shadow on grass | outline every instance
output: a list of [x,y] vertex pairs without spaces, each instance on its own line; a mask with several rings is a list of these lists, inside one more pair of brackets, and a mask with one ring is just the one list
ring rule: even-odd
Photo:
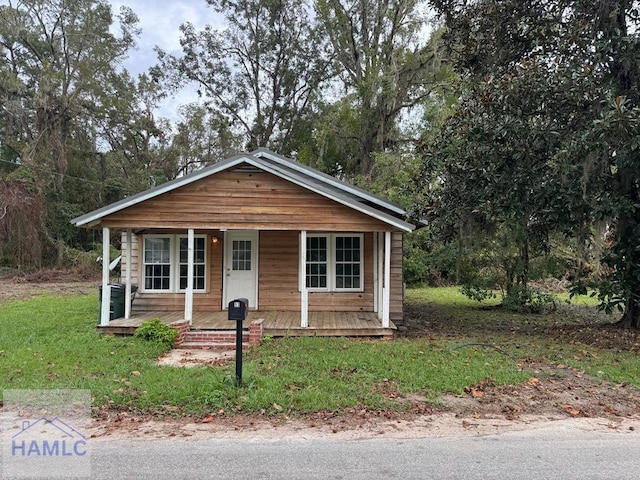
[[403,334],[408,337],[441,336],[450,338],[473,339],[506,342],[511,344],[534,339],[550,340],[563,343],[581,343],[605,349],[632,351],[640,351],[640,332],[621,329],[614,324],[619,318],[598,311],[595,305],[571,304],[566,301],[559,301],[556,311],[545,314],[525,314],[506,310],[496,301],[480,303],[467,299],[454,287],[446,288],[429,288],[409,290],[405,307],[405,322],[407,329]]

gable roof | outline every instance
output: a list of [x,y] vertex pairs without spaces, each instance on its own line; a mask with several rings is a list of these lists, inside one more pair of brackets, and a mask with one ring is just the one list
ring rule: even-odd
[[92,227],[99,223],[102,218],[168,192],[223,171],[246,164],[279,177],[397,228],[407,232],[414,230],[415,226],[405,220],[406,212],[399,205],[376,196],[366,191],[309,167],[277,154],[264,147],[247,154],[239,154],[200,170],[131,196],[71,220],[72,224],[78,227]]

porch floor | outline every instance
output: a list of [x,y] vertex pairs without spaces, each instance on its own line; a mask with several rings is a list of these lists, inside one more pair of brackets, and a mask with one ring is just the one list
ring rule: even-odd
[[[391,321],[389,328],[384,328],[376,313],[370,312],[309,312],[308,317],[309,326],[305,328],[300,327],[301,319],[301,312],[279,311],[260,311],[250,310],[243,324],[243,329],[248,329],[251,321],[264,318],[263,329],[264,334],[276,337],[287,336],[349,336],[386,337],[393,336],[397,327]],[[121,318],[110,321],[109,326],[98,326],[99,331],[107,334],[132,335],[137,327],[147,320],[155,318],[159,318],[163,323],[167,324],[185,319],[182,311],[147,311],[145,312],[133,312],[130,319]],[[235,330],[236,322],[227,320],[227,310],[217,312],[193,312],[193,316],[191,330]]]

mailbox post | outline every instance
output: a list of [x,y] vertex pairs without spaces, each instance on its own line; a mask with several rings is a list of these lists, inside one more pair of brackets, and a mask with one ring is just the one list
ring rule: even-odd
[[230,301],[228,305],[228,320],[236,321],[236,384],[239,388],[242,384],[242,351],[243,341],[242,336],[243,322],[246,318],[248,307],[248,299],[244,298],[241,298]]

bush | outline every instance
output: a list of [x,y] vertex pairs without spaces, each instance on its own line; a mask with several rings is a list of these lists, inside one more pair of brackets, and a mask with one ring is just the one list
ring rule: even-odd
[[155,318],[150,320],[143,322],[141,326],[136,329],[134,336],[149,341],[156,342],[164,346],[168,350],[172,349],[179,332],[172,327],[161,322],[159,318]]
[[556,298],[553,294],[544,293],[533,289],[519,286],[512,288],[510,292],[503,297],[502,306],[508,310],[523,313],[545,314],[557,309]]
[[490,299],[496,298],[496,294],[492,291],[485,288],[481,286],[473,284],[465,284],[460,287],[460,292],[468,298],[476,301],[481,302],[485,300]]

